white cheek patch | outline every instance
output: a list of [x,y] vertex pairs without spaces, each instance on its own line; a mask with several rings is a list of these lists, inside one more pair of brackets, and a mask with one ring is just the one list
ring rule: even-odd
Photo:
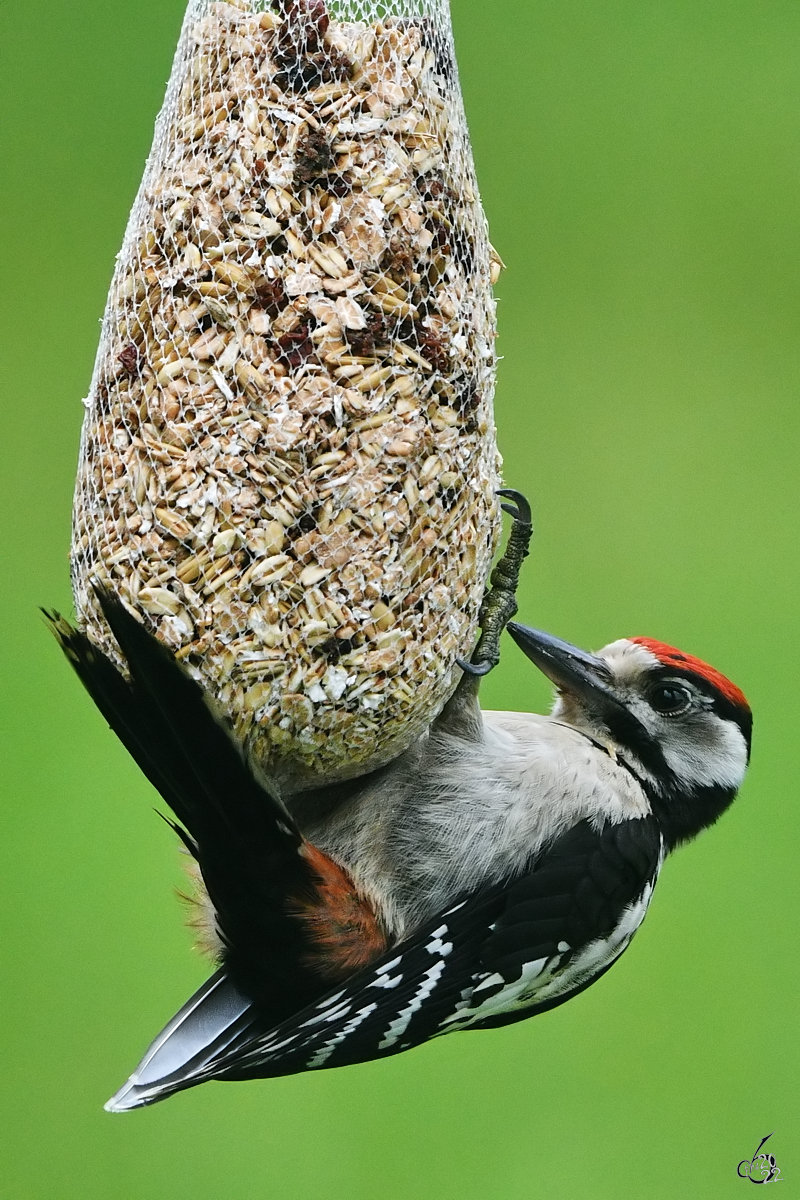
[[705,720],[681,727],[676,725],[671,737],[662,744],[665,761],[678,779],[690,786],[715,786],[737,789],[743,780],[747,765],[747,747],[740,729],[734,722],[709,714]]

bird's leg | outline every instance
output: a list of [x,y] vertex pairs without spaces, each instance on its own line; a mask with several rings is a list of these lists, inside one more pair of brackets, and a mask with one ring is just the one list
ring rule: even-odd
[[512,526],[505,552],[491,573],[490,586],[483,599],[479,616],[480,636],[469,661],[457,660],[458,664],[467,675],[481,677],[487,674],[500,660],[499,644],[502,631],[517,612],[516,594],[521,566],[528,553],[532,533],[531,510],[526,498],[519,492],[512,489],[502,489],[497,494],[512,501],[500,507],[512,517]]
[[521,566],[528,553],[532,530],[530,506],[522,494],[511,489],[502,489],[498,494],[514,502],[501,506],[512,518],[512,526],[505,552],[491,573],[489,587],[484,596],[479,615],[480,636],[469,661],[455,659],[463,673],[454,692],[435,723],[436,728],[448,731],[470,740],[480,740],[482,724],[478,699],[480,680],[500,661],[499,644],[502,632],[517,611],[516,592]]

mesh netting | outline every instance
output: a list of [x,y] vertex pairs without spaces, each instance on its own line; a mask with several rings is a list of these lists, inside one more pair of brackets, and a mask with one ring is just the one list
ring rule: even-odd
[[497,457],[492,418],[494,311],[490,283],[499,263],[487,240],[457,78],[447,1],[285,0],[276,7],[191,0],[150,155],[112,283],[83,431],[72,558],[76,608],[94,640],[119,657],[90,590],[94,580],[111,587],[214,693],[261,765],[294,787],[351,776],[393,758],[430,722],[455,686],[454,657],[469,654],[498,530]]

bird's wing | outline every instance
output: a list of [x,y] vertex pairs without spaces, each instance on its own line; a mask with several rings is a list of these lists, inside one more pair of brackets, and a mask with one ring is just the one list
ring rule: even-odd
[[273,1028],[259,1031],[255,1023],[239,1031],[224,1048],[159,1081],[150,1070],[146,1083],[137,1084],[140,1068],[109,1106],[119,1111],[153,1102],[206,1080],[271,1077],[356,1063],[395,1054],[446,1032],[512,1022],[563,1002],[603,973],[620,956],[644,916],[661,861],[660,834],[650,818],[595,829],[585,820],[558,839],[536,865],[509,888],[499,886],[459,902],[337,988]]
[[602,975],[627,947],[646,913],[665,853],[662,836],[653,817],[607,825],[598,832],[589,821],[582,821],[556,841],[534,870],[519,878],[508,890],[504,909],[482,947],[481,962],[484,973],[471,994],[468,1005],[448,1020],[456,1028],[485,1028],[506,1024],[534,1011],[540,1012],[564,1002]]
[[281,803],[259,783],[220,715],[213,710],[203,691],[161,643],[111,595],[98,592],[103,612],[126,660],[131,678],[126,679],[88,638],[58,617],[51,618],[55,634],[98,707],[188,832],[185,840],[197,858],[225,947],[224,964],[229,975],[274,1023],[326,991],[333,981],[376,957],[387,943],[371,910],[357,893],[344,870],[304,839]]
[[82,633],[75,629],[57,612],[44,612],[49,624],[65,655],[104,718],[137,763],[147,778],[177,815],[182,809],[184,796],[191,786],[192,772],[186,772],[182,755],[175,756],[172,736],[159,722],[153,723],[148,707],[142,704],[134,688],[109,658]]

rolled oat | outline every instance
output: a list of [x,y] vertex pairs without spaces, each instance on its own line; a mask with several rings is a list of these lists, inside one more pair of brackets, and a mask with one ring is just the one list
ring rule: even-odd
[[502,265],[487,240],[461,102],[446,0],[384,2],[285,0],[274,11],[252,3],[190,2],[154,143],[112,282],[84,425],[75,508],[72,571],[78,616],[101,647],[119,657],[90,590],[93,580],[111,587],[208,686],[261,766],[294,789],[352,776],[390,760],[429,724],[455,686],[454,658],[469,653],[498,530],[498,463],[492,418],[494,311],[490,285]]

